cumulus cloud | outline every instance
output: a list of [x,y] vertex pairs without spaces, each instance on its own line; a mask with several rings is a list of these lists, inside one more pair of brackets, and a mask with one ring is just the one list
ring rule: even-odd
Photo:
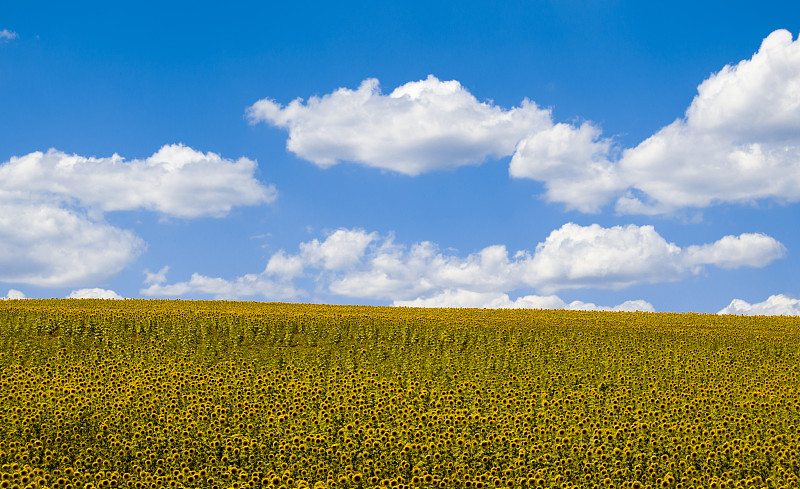
[[588,121],[581,124],[554,123],[550,112],[525,99],[520,106],[506,110],[489,102],[480,102],[456,80],[442,81],[433,76],[399,86],[387,95],[381,93],[377,79],[366,79],[357,90],[341,88],[323,96],[295,100],[285,107],[270,99],[260,100],[246,110],[251,123],[264,122],[289,131],[288,150],[324,168],[345,160],[409,175],[481,163],[487,159],[512,155],[509,172],[512,177],[538,180],[545,185],[545,199],[582,212],[596,212],[611,203],[622,214],[668,214],[683,208],[700,208],[723,203],[752,203],[767,199],[782,202],[800,202],[800,42],[784,29],[771,33],[752,57],[725,67],[702,82],[684,115],[634,147],[623,148],[601,133],[600,127]]
[[394,301],[393,306],[412,307],[451,307],[490,308],[494,309],[505,308],[550,309],[619,311],[637,311],[654,312],[654,308],[649,302],[641,300],[633,300],[611,307],[606,307],[580,301],[574,301],[567,303],[557,296],[553,295],[544,296],[534,295],[526,295],[511,301],[509,294],[489,292],[484,293],[461,289],[452,290],[448,289],[441,293],[427,298],[420,298],[408,301]]
[[14,289],[9,289],[5,297],[0,297],[0,300],[5,300],[24,299],[26,298],[25,294],[18,290]]
[[512,177],[534,179],[545,183],[547,201],[564,203],[567,207],[585,212],[594,212],[614,201],[617,212],[637,214],[667,214],[682,208],[700,208],[722,203],[750,203],[765,199],[781,202],[800,201],[800,49],[800,44],[788,31],[778,30],[769,35],[751,58],[722,68],[699,85],[697,95],[681,118],[663,128],[633,148],[621,149],[602,137],[598,128],[589,123],[579,126],[558,124],[548,130],[533,134],[521,141],[512,159],[510,173]]
[[752,58],[724,68],[704,81],[698,88],[698,93],[682,118],[665,127],[639,145],[624,152],[618,168],[632,187],[644,193],[644,198],[628,195],[622,197],[617,204],[618,210],[626,212],[660,213],[683,207],[702,207],[725,202],[743,203],[766,199],[788,202],[800,201],[800,41],[793,41],[792,34],[783,29],[769,35]]
[[718,312],[721,314],[756,315],[800,315],[800,300],[792,298],[782,294],[772,295],[763,302],[751,304],[741,299],[735,299],[726,307]]
[[76,202],[82,207],[108,211],[143,209],[158,212],[168,216],[191,218],[203,216],[224,216],[234,206],[263,204],[274,201],[277,193],[274,186],[264,186],[253,176],[258,164],[244,157],[234,161],[210,152],[204,153],[179,144],[165,146],[148,158],[127,161],[116,154],[110,157],[100,158],[71,155],[52,149],[45,153],[36,152],[20,157],[14,157],[0,166],[0,199],[35,200],[52,200]]
[[147,270],[143,271],[146,277],[144,283],[148,285],[157,284],[164,284],[167,280],[166,275],[169,270],[170,266],[163,266],[159,271],[154,273]]
[[2,29],[4,30],[0,30],[0,43],[4,41],[12,40],[18,38],[18,34],[16,32],[10,31],[6,29]]
[[510,257],[505,246],[501,245],[490,246],[463,258],[442,253],[436,244],[428,242],[415,243],[409,247],[394,243],[392,236],[375,240],[362,262],[343,273],[333,275],[326,288],[333,294],[350,297],[360,297],[373,299],[396,300],[410,299],[445,288],[457,288],[462,287],[481,292],[500,290],[513,290],[525,284],[524,266],[531,258],[523,252]]
[[0,215],[0,250],[0,281],[51,287],[65,287],[101,281],[119,272],[144,250],[146,244],[131,231],[119,229],[99,220],[92,219],[83,213],[71,209],[45,204],[36,205],[0,202],[3,211]]
[[287,150],[325,169],[343,160],[409,175],[482,163],[489,157],[504,157],[512,154],[517,143],[525,136],[552,126],[550,112],[525,99],[520,106],[506,110],[489,102],[481,102],[457,81],[441,81],[431,74],[427,79],[401,85],[387,95],[382,93],[377,79],[365,79],[356,90],[342,88],[321,97],[312,97],[306,102],[298,98],[285,107],[270,99],[261,99],[247,109],[247,116],[252,123],[264,122],[289,131]]
[[150,285],[139,292],[143,295],[153,297],[179,297],[188,295],[195,296],[199,295],[210,296],[217,300],[231,300],[257,296],[271,300],[283,300],[292,299],[304,294],[303,290],[298,290],[291,282],[287,282],[283,277],[277,276],[275,272],[267,270],[259,274],[247,274],[232,280],[205,276],[197,273],[192,274],[189,280],[172,284],[166,284],[166,272],[169,268],[165,268],[156,276],[152,274],[148,275],[145,285]]
[[512,158],[509,168],[510,176],[517,178],[528,178],[544,182],[546,188],[545,197],[548,201],[565,203],[567,208],[587,212],[596,212],[614,196],[627,187],[625,180],[611,160],[614,149],[611,140],[601,138],[601,129],[587,122],[578,127],[570,124],[559,123],[548,129],[532,134],[520,141]]
[[598,225],[582,226],[569,223],[552,232],[544,242],[539,244],[527,270],[527,276],[536,278],[528,283],[547,293],[565,289],[593,287],[619,289],[645,283],[658,283],[678,280],[690,273],[700,273],[707,264],[723,268],[763,267],[775,260],[785,256],[785,247],[775,239],[763,234],[744,234],[737,236],[726,236],[713,243],[682,248],[668,242],[650,226],[639,226],[633,225],[605,228]]
[[686,274],[686,265],[681,248],[667,241],[650,226],[639,226],[633,225],[605,228],[595,224],[587,226],[568,223],[550,233],[545,241],[537,245],[536,252],[528,267],[528,275],[541,291],[550,292],[567,288],[599,287],[617,289],[643,283],[653,283],[677,280]]
[[166,216],[189,218],[204,216],[223,216],[234,206],[270,202],[275,199],[275,187],[262,185],[254,176],[256,163],[245,158],[233,161],[212,153],[203,153],[181,145],[165,146],[147,159],[127,161],[117,155],[106,158],[82,157],[53,150],[14,157],[0,165],[0,250],[0,281],[54,287],[72,287],[101,282],[118,273],[145,249],[145,243],[131,231],[116,228],[104,220],[104,212],[141,209],[154,211]]
[[[619,289],[640,284],[674,281],[702,272],[706,266],[733,267],[762,267],[783,256],[785,251],[781,244],[769,236],[757,234],[724,237],[713,243],[682,248],[665,240],[652,226],[618,226],[605,228],[598,225],[584,226],[568,223],[553,232],[532,251],[521,250],[511,254],[504,245],[492,245],[465,256],[443,251],[435,244],[425,241],[408,245],[397,243],[392,235],[385,236],[359,229],[339,229],[322,240],[316,239],[299,245],[299,252],[292,254],[282,250],[272,256],[263,272],[230,280],[194,274],[189,281],[168,285],[163,273],[148,275],[143,294],[154,296],[177,296],[202,293],[223,297],[262,296],[281,298],[295,298],[303,292],[294,282],[306,278],[322,293],[362,300],[390,301],[397,305],[433,305],[445,302],[480,307],[541,307],[598,309],[595,304],[576,302],[567,304],[556,301],[553,296],[525,296],[512,301],[506,293],[525,288],[533,288],[544,294],[552,294],[560,290],[584,288]],[[649,304],[633,301],[616,307],[648,309]]]
[[301,256],[307,264],[318,266],[330,270],[344,269],[354,265],[360,260],[369,244],[377,238],[376,233],[366,233],[360,230],[349,230],[341,229],[332,233],[322,243],[317,239],[300,244]]
[[145,284],[150,286],[141,290],[142,294],[149,296],[163,296],[176,297],[191,294],[210,295],[218,299],[235,299],[258,296],[276,300],[292,299],[304,294],[304,290],[294,287],[292,280],[303,275],[305,269],[313,267],[330,271],[341,270],[351,267],[360,261],[368,244],[377,238],[377,234],[356,230],[341,229],[332,233],[323,241],[316,239],[300,244],[300,253],[291,256],[282,250],[273,254],[263,272],[256,274],[247,274],[232,280],[209,277],[196,273],[191,276],[190,280],[167,285],[166,274],[170,267],[165,267],[156,273],[146,272]]
[[721,268],[738,268],[744,266],[760,268],[786,255],[786,250],[784,246],[773,238],[762,233],[747,233],[737,236],[726,236],[711,244],[690,246],[686,250],[687,264],[694,264],[705,265],[712,264]]
[[118,300],[124,298],[115,292],[116,291],[99,288],[83,288],[85,289],[74,290],[69,294],[68,298],[79,299],[113,299]]

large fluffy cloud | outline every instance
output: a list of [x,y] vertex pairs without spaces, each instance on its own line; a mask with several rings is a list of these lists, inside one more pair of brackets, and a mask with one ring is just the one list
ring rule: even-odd
[[612,141],[601,138],[601,132],[599,128],[587,122],[578,127],[569,124],[559,123],[548,129],[528,136],[520,141],[510,163],[509,172],[512,177],[534,179],[545,183],[545,197],[548,201],[565,203],[568,208],[586,212],[597,212],[613,196],[626,188],[627,184],[610,158],[613,151]]
[[321,97],[313,97],[304,103],[302,99],[295,100],[284,107],[271,99],[262,99],[247,109],[250,122],[264,122],[290,131],[286,149],[322,167],[328,167],[340,161],[349,161],[410,175],[431,171],[481,163],[489,157],[502,157],[512,154],[518,141],[528,134],[552,127],[550,111],[541,109],[526,99],[520,106],[507,110],[487,102],[480,102],[457,81],[442,81],[431,75],[425,80],[410,82],[396,88],[388,95],[382,93],[377,79],[365,79],[357,90],[342,88]]
[[260,183],[255,177],[256,163],[245,158],[233,161],[212,153],[203,153],[181,145],[164,146],[147,159],[127,161],[116,155],[106,158],[82,157],[53,150],[14,157],[0,165],[0,209],[0,281],[54,287],[73,287],[102,283],[132,262],[145,248],[145,243],[131,231],[117,228],[104,221],[104,212],[141,209],[156,211],[163,215],[184,218],[225,215],[233,206],[266,203],[275,199],[275,188]]
[[[299,245],[299,252],[292,254],[282,250],[272,256],[263,272],[230,280],[194,274],[188,281],[167,285],[164,271],[148,275],[144,296],[179,296],[193,294],[208,294],[218,297],[264,296],[278,298],[292,298],[302,290],[294,285],[297,279],[311,280],[315,290],[328,294],[362,300],[393,302],[398,305],[453,304],[498,307],[546,307],[599,308],[589,303],[560,303],[551,297],[527,296],[512,301],[506,293],[530,287],[548,295],[563,289],[593,288],[620,289],[638,284],[674,281],[700,272],[710,265],[728,268],[762,267],[784,255],[785,249],[777,240],[762,234],[746,234],[724,237],[713,243],[682,248],[665,240],[652,226],[618,226],[605,228],[598,225],[584,226],[568,223],[553,232],[531,252],[523,250],[510,254],[504,245],[494,245],[464,256],[443,252],[435,243],[423,242],[406,245],[396,243],[393,237],[358,229],[339,229],[323,240],[316,239]],[[629,303],[617,307],[648,309],[646,303]]]
[[718,312],[720,314],[759,315],[800,315],[800,300],[781,294],[771,296],[763,302],[751,304],[741,299],[735,299],[726,307]]
[[615,226],[607,229],[598,225],[582,226],[569,223],[551,233],[545,241],[537,246],[536,252],[527,269],[529,284],[545,292],[553,292],[557,290],[592,287],[619,289],[643,283],[657,283],[678,280],[690,273],[699,273],[707,264],[725,268],[762,267],[785,255],[785,247],[772,237],[763,234],[747,233],[737,236],[726,236],[713,243],[682,248],[668,242],[650,226]]
[[781,202],[800,201],[800,41],[794,40],[788,31],[778,30],[769,35],[751,58],[723,68],[700,84],[696,96],[682,117],[657,132],[635,147],[622,150],[600,136],[600,130],[588,123],[579,127],[559,124],[546,131],[529,135],[520,142],[510,165],[510,176],[544,181],[547,199],[586,212],[593,212],[616,199],[616,210],[621,213],[662,214],[689,207],[700,208],[721,203],[750,203],[765,199]]
[[688,206],[702,207],[721,202],[750,202],[768,198],[780,201],[794,202],[800,200],[800,41],[793,41],[791,32],[780,30],[769,35],[752,58],[724,68],[704,81],[698,88],[698,93],[686,112],[686,116],[665,127],[636,147],[624,152],[618,168],[632,184],[646,195],[645,199],[628,196],[618,203],[619,210],[635,212],[660,212]]
[[685,275],[687,270],[683,250],[676,245],[668,242],[650,226],[615,226],[607,229],[598,225],[583,226],[569,223],[551,233],[546,240],[538,245],[535,254],[528,267],[528,275],[542,291],[551,292],[565,288],[598,287],[618,289],[641,283],[652,283],[676,280]]
[[145,209],[176,217],[223,216],[234,206],[268,203],[276,199],[275,187],[262,185],[254,176],[257,166],[255,162],[246,158],[233,161],[210,152],[204,153],[182,145],[167,145],[148,158],[128,161],[117,155],[105,158],[86,157],[66,154],[52,149],[45,153],[36,152],[20,157],[14,157],[0,166],[0,198],[33,201],[54,199],[78,203],[83,207],[107,211]]
[[48,204],[28,204],[4,203],[0,201],[0,251],[0,281],[54,287],[77,285],[86,285],[103,281],[119,272],[144,250],[144,242],[130,231],[116,228],[100,220],[93,219],[81,212]]
[[525,99],[520,106],[508,110],[477,99],[457,81],[441,81],[433,76],[397,87],[388,96],[380,92],[377,80],[366,79],[357,90],[342,88],[304,103],[300,98],[284,107],[270,99],[260,100],[246,110],[251,122],[265,122],[289,131],[288,150],[324,168],[346,160],[410,175],[483,162],[486,158],[512,155],[509,171],[511,176],[544,182],[546,199],[583,212],[596,212],[613,202],[620,213],[666,214],[682,208],[700,208],[721,203],[749,203],[767,199],[783,202],[800,202],[800,44],[788,31],[778,30],[769,35],[751,58],[722,68],[699,85],[697,94],[683,116],[632,148],[623,148],[601,134],[600,128],[590,122],[579,124],[554,123],[550,112]]

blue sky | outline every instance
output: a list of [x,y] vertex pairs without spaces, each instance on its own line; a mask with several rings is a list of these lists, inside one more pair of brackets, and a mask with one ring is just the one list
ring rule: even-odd
[[604,308],[735,313],[800,314],[800,203],[800,6],[795,2],[540,2],[259,2],[237,4],[73,2],[7,2],[0,7],[0,297],[117,297],[268,300],[383,305]]

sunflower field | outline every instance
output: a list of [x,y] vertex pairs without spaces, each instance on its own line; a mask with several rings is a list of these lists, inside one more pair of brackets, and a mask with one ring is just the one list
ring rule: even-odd
[[208,301],[0,300],[0,489],[153,488],[481,488],[516,487],[661,488],[800,487],[800,318],[573,311],[392,308]]

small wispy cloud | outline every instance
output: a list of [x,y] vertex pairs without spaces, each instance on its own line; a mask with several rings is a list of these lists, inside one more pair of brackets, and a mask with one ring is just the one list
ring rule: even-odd
[[2,29],[4,30],[0,30],[0,42],[5,41],[11,40],[15,39],[19,37],[17,33],[6,29]]

